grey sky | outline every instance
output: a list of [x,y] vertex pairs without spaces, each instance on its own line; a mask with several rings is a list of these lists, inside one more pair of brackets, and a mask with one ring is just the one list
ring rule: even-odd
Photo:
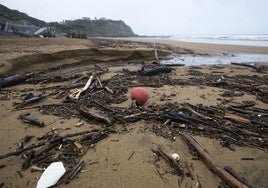
[[140,35],[158,35],[181,34],[189,34],[193,35],[206,34],[268,34],[268,0],[74,0],[47,0],[43,1],[37,0],[0,0],[0,4],[7,6],[8,8],[15,9],[37,18],[48,22],[55,21],[61,21],[67,19],[75,19],[85,17],[96,18],[104,17],[117,20],[121,19],[131,26],[134,32]]

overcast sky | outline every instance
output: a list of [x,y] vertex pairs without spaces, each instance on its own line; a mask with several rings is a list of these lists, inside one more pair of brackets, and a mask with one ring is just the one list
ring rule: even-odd
[[191,35],[210,34],[268,34],[268,0],[41,0],[0,0],[0,4],[4,5],[11,9],[15,9],[37,18],[48,22],[55,21],[60,21],[68,19],[76,19],[84,17],[96,18],[104,17],[117,20],[121,19],[132,28],[135,33],[141,35],[156,35],[187,34]]

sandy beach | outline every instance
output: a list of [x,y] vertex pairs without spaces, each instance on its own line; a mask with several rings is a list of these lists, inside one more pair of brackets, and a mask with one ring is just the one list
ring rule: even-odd
[[[266,71],[268,62],[263,62],[264,68],[260,69],[229,64],[225,65],[208,65],[171,67],[170,72],[162,73],[151,76],[142,76],[138,74],[144,67],[148,69],[156,65],[154,42],[157,42],[157,51],[159,59],[163,59],[172,54],[187,54],[191,55],[227,53],[243,53],[268,54],[268,47],[257,47],[190,43],[174,41],[137,38],[115,39],[94,38],[90,39],[44,38],[0,38],[0,78],[18,74],[27,77],[22,83],[13,86],[1,88],[0,97],[0,138],[0,156],[29,146],[40,141],[36,139],[51,131],[56,136],[76,133],[84,131],[97,129],[107,137],[93,144],[83,146],[81,137],[73,137],[63,140],[72,144],[76,141],[81,143],[80,153],[65,155],[63,150],[59,149],[60,144],[65,147],[64,143],[60,143],[52,150],[40,154],[39,161],[31,159],[26,169],[21,169],[31,150],[27,150],[17,155],[0,158],[0,187],[34,187],[43,172],[31,170],[33,166],[43,167],[63,156],[67,158],[65,164],[69,167],[84,159],[85,165],[80,173],[67,183],[61,183],[56,187],[148,187],[217,187],[222,184],[222,180],[209,170],[202,159],[193,154],[186,143],[182,138],[181,133],[185,132],[193,136],[222,167],[229,166],[252,187],[267,187],[268,183],[267,125],[268,115],[267,85],[268,75]],[[208,121],[231,130],[239,131],[237,140],[227,134],[225,128],[210,127],[204,123],[181,122],[166,116],[168,110],[176,112],[180,111],[197,116],[185,109],[185,104],[191,105],[191,108],[210,117]],[[185,176],[179,176],[163,157],[157,157],[157,148],[159,144],[169,153],[178,153],[181,158],[180,164]],[[139,108],[133,106],[130,97],[131,88],[142,86],[148,91],[150,97],[146,104]],[[73,89],[83,87],[92,74],[98,75],[91,87],[82,96],[80,101],[67,103],[63,102]],[[113,119],[112,123],[102,122],[95,118],[86,118],[79,109],[81,105],[111,115]],[[39,127],[22,121],[19,116],[26,113],[30,113],[30,117],[41,119],[46,126]],[[21,108],[17,108],[30,93],[35,96],[46,95],[46,97],[38,102]],[[227,111],[249,121],[235,120],[226,118]],[[221,145],[221,141],[227,137],[232,141],[226,148]],[[34,136],[29,142],[21,142],[27,136]],[[206,113],[200,107],[212,110],[214,114]],[[189,166],[192,176],[187,175],[186,162]],[[34,149],[37,154],[47,144]],[[45,162],[40,159],[45,156],[49,152]],[[238,111],[229,110],[234,108]]]
[[156,39],[152,39],[146,38],[145,39],[141,38],[133,38],[129,40],[148,42],[155,42],[159,43],[164,44],[181,47],[182,48],[192,49],[196,52],[203,53],[207,53],[211,54],[216,53],[242,53],[261,54],[268,54],[268,47],[249,46],[233,45],[218,44],[200,43],[185,42],[173,40]]

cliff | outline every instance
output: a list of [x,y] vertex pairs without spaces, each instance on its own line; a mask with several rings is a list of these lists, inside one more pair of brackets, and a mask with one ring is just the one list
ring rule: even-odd
[[13,10],[6,7],[0,4],[0,21],[8,21],[6,20],[14,21],[18,21],[23,20],[27,21],[36,26],[45,26],[48,24],[45,21],[39,20],[33,17],[29,16],[28,15],[17,10]]
[[[73,20],[67,20],[61,23],[55,22],[47,23],[41,20],[34,18],[16,10],[12,10],[0,4],[0,22],[3,27],[8,22],[16,22],[16,26],[22,23],[21,26],[26,24],[31,25],[32,29],[35,26],[40,28],[49,26],[52,27],[58,31],[65,34],[72,33],[81,33],[85,34],[89,37],[129,37],[136,36],[130,27],[121,20],[112,20],[103,18],[97,19],[92,20],[88,18]],[[21,29],[17,27],[16,29]]]
[[87,19],[79,19],[75,20],[67,20],[63,23],[59,24],[60,23],[50,23],[50,25],[55,27],[59,29],[63,32],[67,33],[71,31],[79,32],[84,33],[88,36],[91,37],[129,37],[136,36],[130,27],[121,20],[118,21],[106,19],[93,20]]

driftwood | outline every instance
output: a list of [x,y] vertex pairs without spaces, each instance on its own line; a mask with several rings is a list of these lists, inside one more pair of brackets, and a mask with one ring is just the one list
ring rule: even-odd
[[134,118],[138,117],[142,115],[147,114],[147,112],[141,112],[139,113],[128,115],[124,117],[123,118],[123,119],[127,119]]
[[68,184],[82,169],[85,165],[85,161],[83,160],[82,160],[73,167],[72,168],[72,169],[59,180],[56,185],[58,186],[64,183]]
[[2,88],[15,85],[19,83],[22,83],[25,79],[25,77],[17,74],[18,75],[14,75],[9,77],[4,78],[0,78],[0,88]]
[[45,168],[41,168],[33,165],[31,168],[31,172],[41,172],[45,171]]
[[246,185],[251,188],[253,186],[251,186],[243,179],[231,168],[231,167],[227,166],[223,168],[227,171],[227,172],[233,176],[238,180]]
[[84,106],[80,106],[79,110],[83,116],[87,117],[88,118],[92,118],[98,121],[103,122],[104,122],[110,125],[113,121],[111,117],[110,118],[108,114],[100,113],[101,112],[97,112],[94,110]]
[[151,76],[156,75],[162,73],[169,73],[174,69],[166,66],[155,66],[157,67],[149,68],[143,68],[143,69],[138,71],[138,74],[142,76]]
[[26,106],[27,105],[38,102],[47,96],[45,95],[38,95],[40,96],[36,96],[29,99],[25,100],[16,107],[14,108],[17,109],[22,108]]
[[84,160],[80,162],[72,169],[72,171],[68,174],[66,183],[70,183],[68,182],[73,179],[81,170],[85,165],[85,161]]
[[11,152],[1,155],[0,154],[0,159],[6,158],[15,155],[19,155],[24,152],[35,148],[40,147],[48,143],[48,142],[50,143],[57,142],[64,139],[77,136],[86,134],[94,132],[99,132],[97,131],[105,132],[105,130],[102,131],[97,129],[93,129],[95,130],[88,130],[75,133],[71,134],[67,134],[63,136],[54,138],[55,139],[49,140],[41,141],[37,143],[35,143],[27,147],[16,150],[18,151]]
[[195,117],[182,112],[174,113],[175,112],[170,112],[168,117],[170,118],[168,119],[171,119],[183,121],[187,123],[188,122],[192,122],[201,123],[205,125],[206,125],[210,124],[201,117]]
[[57,146],[58,146],[58,143],[54,142],[54,143],[49,144],[37,151],[33,150],[30,150],[27,155],[27,157],[22,165],[22,169],[27,169],[29,166],[30,168],[31,162],[32,159],[37,157],[41,155],[46,152],[50,151],[51,150]]
[[44,141],[36,143],[35,143],[27,147],[16,150],[18,151],[11,152],[1,155],[0,154],[0,159],[6,158],[14,155],[19,155],[24,152],[29,150],[35,148],[45,145],[47,142],[48,141]]
[[[85,164],[84,160],[78,163],[79,160],[85,153],[89,148],[93,147],[93,143],[94,144],[100,141],[108,136],[108,130],[102,130],[92,129],[94,130],[89,130],[76,133],[68,134],[60,136],[55,133],[50,137],[44,136],[46,140],[38,143],[40,144],[35,144],[35,146],[43,146],[42,148],[35,150],[33,146],[24,148],[15,154],[20,154],[25,151],[28,152],[23,154],[23,156],[25,159],[22,165],[22,169],[26,169],[32,165],[36,165],[43,168],[37,170],[41,170],[46,167],[52,162],[57,161],[62,161],[68,170],[68,172],[65,177],[63,182],[67,183],[73,179],[78,174]],[[0,158],[3,158],[9,156],[15,152],[0,156]],[[78,136],[83,135],[79,138],[73,139],[68,138]]]
[[136,151],[133,151],[128,158],[129,161],[133,156],[135,152]]
[[21,114],[19,117],[19,119],[23,120],[23,121],[31,124],[36,125],[40,127],[43,127],[45,125],[43,121],[36,118],[31,118],[27,116],[31,114],[29,113],[25,113],[27,114]]
[[227,112],[224,114],[224,118],[229,119],[236,121],[240,123],[249,124],[251,123],[250,120],[247,119],[234,114],[228,113]]
[[108,111],[112,112],[116,112],[115,111],[114,109],[110,107],[100,103],[100,102],[94,100],[94,101],[91,102],[93,103]]
[[[188,129],[188,131],[198,134],[204,134],[213,137],[217,137],[222,139],[226,137],[232,138],[230,144],[245,145],[261,149],[266,150],[268,143],[266,140],[267,134],[264,130],[268,128],[267,121],[267,110],[263,109],[257,109],[256,107],[252,107],[251,101],[246,102],[251,107],[245,107],[241,104],[237,104],[236,106],[241,106],[241,108],[236,107],[236,109],[243,109],[241,110],[231,110],[235,107],[225,107],[221,106],[213,107],[214,106],[208,107],[200,105],[195,106],[190,104],[185,104],[173,105],[169,104],[167,105],[159,111],[158,108],[150,108],[150,111],[157,111],[159,115],[157,116],[151,116],[150,113],[139,115],[143,119],[157,119],[158,121],[165,122],[168,120],[167,125],[169,129],[168,131],[173,133],[172,135],[168,134],[167,130],[153,126],[151,130],[156,134],[168,138],[172,138],[172,136],[177,134],[182,129]],[[262,140],[256,139],[257,138],[262,138]],[[131,118],[126,120],[131,121]]]
[[159,153],[170,165],[172,167],[175,169],[178,175],[182,176],[184,175],[183,171],[178,162],[171,157],[171,155],[164,151],[163,147],[159,145],[158,148]]
[[231,62],[232,65],[242,66],[249,67],[256,69],[257,69],[257,68],[256,64],[243,63],[239,63]]
[[67,134],[56,138],[49,141],[50,143],[59,141],[60,140],[61,140],[72,137],[79,136],[79,135],[83,135],[95,132],[105,132],[105,130],[101,131],[103,130],[96,129],[92,129],[94,130],[88,130],[75,133]]
[[204,118],[202,119],[207,119],[211,120],[212,118],[201,114],[192,109],[189,104],[185,103],[184,105],[183,103],[183,108],[184,108],[194,114],[198,116]]
[[204,162],[211,171],[213,172],[231,187],[240,188],[248,188],[248,186],[238,180],[221,167],[207,152],[195,139],[186,133],[183,133],[182,135],[185,140],[193,147],[196,149],[199,155],[204,161]]
[[168,62],[163,62],[165,63],[160,63],[163,65],[169,67],[178,67],[185,66],[185,64],[178,63]]

